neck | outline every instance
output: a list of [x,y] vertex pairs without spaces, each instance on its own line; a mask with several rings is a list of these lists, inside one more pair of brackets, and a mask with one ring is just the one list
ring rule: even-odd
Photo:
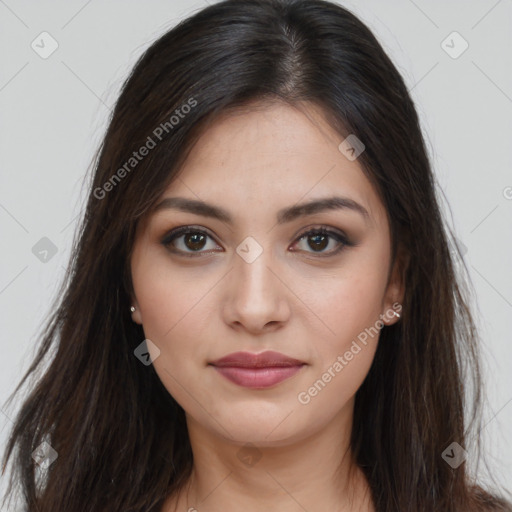
[[246,512],[266,511],[309,512],[330,510],[338,512],[373,512],[370,490],[364,474],[354,461],[349,444],[352,418],[352,414],[346,414],[346,408],[320,432],[315,431],[308,437],[293,441],[274,442],[272,446],[237,443],[218,436],[204,429],[191,418],[186,416],[194,459],[194,467],[191,477],[178,496],[168,501],[162,512],[187,511],[229,512],[242,509]]

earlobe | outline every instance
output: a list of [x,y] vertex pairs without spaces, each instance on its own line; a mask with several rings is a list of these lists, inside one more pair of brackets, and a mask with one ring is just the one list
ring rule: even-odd
[[141,316],[140,311],[136,302],[135,300],[130,307],[131,314],[132,316],[132,320],[136,323],[140,325],[142,325],[142,320]]
[[381,314],[381,319],[385,325],[389,326],[399,321],[402,315],[401,313],[402,309],[402,304],[399,302],[394,302],[392,306],[386,308],[383,314]]
[[402,304],[398,302],[395,302],[392,307],[392,312],[393,316],[398,322],[401,317],[402,305]]
[[403,307],[402,305],[404,294],[404,289],[400,281],[394,281],[388,288],[388,292],[384,303],[385,309],[382,316],[383,320],[386,325],[391,325],[399,321],[403,315],[402,311]]

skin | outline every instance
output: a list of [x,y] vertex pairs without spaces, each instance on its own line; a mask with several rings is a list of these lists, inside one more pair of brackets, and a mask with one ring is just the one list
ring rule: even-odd
[[[397,263],[388,282],[391,253],[390,232],[385,208],[357,161],[351,161],[337,148],[343,138],[328,125],[319,107],[303,103],[300,110],[278,102],[220,117],[199,139],[177,178],[161,196],[199,199],[230,211],[234,224],[176,209],[161,209],[139,225],[131,261],[134,297],[133,321],[143,325],[145,336],[161,350],[152,363],[166,389],[185,410],[194,460],[193,474],[182,492],[168,499],[162,511],[198,509],[212,511],[320,511],[374,511],[366,478],[353,460],[350,450],[354,397],[369,371],[380,335],[371,336],[358,353],[306,404],[299,402],[298,393],[306,391],[349,349],[358,335],[381,319],[387,326],[399,320],[390,310],[404,298]],[[298,373],[286,380],[267,389],[248,389],[228,381],[208,363],[235,351],[259,352],[274,350],[307,363]],[[362,205],[370,213],[368,219],[349,209],[327,210],[277,225],[277,210],[334,195],[347,196]],[[162,239],[174,228],[188,224],[207,231],[210,236],[201,243],[184,234],[174,240],[175,251],[203,251],[201,256],[188,257],[163,246]],[[345,233],[356,245],[332,254],[340,243],[331,237],[322,245],[301,235],[309,229],[323,227]],[[254,238],[264,251],[250,264],[235,251],[248,235]],[[248,453],[255,456],[249,465],[240,459]]]

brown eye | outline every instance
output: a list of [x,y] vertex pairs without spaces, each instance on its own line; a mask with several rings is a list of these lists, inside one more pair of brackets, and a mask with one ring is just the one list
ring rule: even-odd
[[163,245],[173,252],[182,254],[186,256],[203,255],[201,254],[212,252],[212,248],[216,253],[219,246],[213,242],[213,238],[207,233],[199,229],[188,226],[183,226],[168,233],[161,242]]
[[[300,247],[297,249],[293,249],[294,251],[299,250],[308,253],[316,253],[321,256],[330,256],[336,254],[342,250],[347,246],[354,246],[346,237],[340,233],[324,228],[316,228],[318,229],[313,229],[301,235],[295,245]],[[302,248],[298,245],[302,243]],[[329,250],[324,250],[329,247]]]
[[328,245],[329,241],[329,236],[328,236],[321,234],[314,234],[316,235],[311,235],[307,237],[309,247],[316,251],[325,249]]
[[198,250],[203,249],[206,241],[206,236],[201,233],[193,233],[184,235],[184,243],[186,247],[192,250]]

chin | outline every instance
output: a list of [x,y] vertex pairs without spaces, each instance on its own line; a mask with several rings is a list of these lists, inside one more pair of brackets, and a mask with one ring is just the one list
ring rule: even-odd
[[304,438],[312,433],[312,424],[303,424],[304,418],[300,418],[301,423],[291,409],[281,409],[279,413],[269,414],[262,411],[257,411],[237,413],[229,412],[224,416],[219,414],[215,418],[220,423],[209,421],[209,428],[214,430],[228,441],[237,444],[251,443],[261,447],[284,446]]

